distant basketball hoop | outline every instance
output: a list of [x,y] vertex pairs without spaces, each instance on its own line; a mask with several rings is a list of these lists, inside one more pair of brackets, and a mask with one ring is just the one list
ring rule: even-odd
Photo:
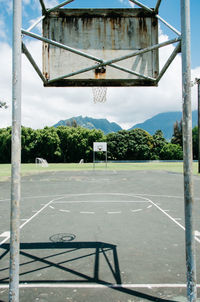
[[95,162],[96,164],[95,156],[95,152],[104,152],[105,154],[105,164],[107,169],[107,142],[93,142],[93,168],[95,168]]

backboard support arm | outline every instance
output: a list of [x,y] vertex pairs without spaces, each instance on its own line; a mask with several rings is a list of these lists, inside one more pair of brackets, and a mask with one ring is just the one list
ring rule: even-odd
[[47,9],[47,13],[53,12],[54,11],[70,3],[74,1],[75,0],[67,0],[54,7],[50,9]]
[[43,82],[44,83],[46,83],[47,82],[44,76],[43,75],[43,74],[38,66],[30,53],[27,48],[25,44],[22,41],[22,51],[26,56],[29,61],[39,76]]
[[160,5],[162,0],[158,0],[157,2],[154,10],[156,14],[158,14]]
[[161,0],[157,0],[159,1],[157,2],[155,10],[152,9],[148,7],[140,2],[136,0],[128,0],[134,3],[140,7],[153,14],[154,12],[155,14],[155,16],[170,29],[179,36],[181,36],[181,33],[166,21],[163,18],[157,14],[157,12],[159,8],[159,6],[161,2]]
[[[77,71],[72,73],[67,74],[57,78],[48,81],[48,83],[51,83],[60,79],[66,78],[69,77],[92,70],[101,66],[109,65],[114,68],[121,69],[119,66],[112,64],[132,57],[143,54],[147,52],[152,51],[157,49],[180,41],[180,38],[176,38],[148,47],[144,49],[132,52],[129,54],[120,57],[105,61],[97,57],[92,56],[86,53],[68,46],[52,40],[42,37],[41,36],[27,31],[22,29],[22,33],[29,36],[42,41],[58,47],[72,52],[76,54],[87,58],[96,61],[100,63]],[[134,72],[135,71],[130,72],[130,70],[123,68],[123,71],[145,78],[149,80],[156,80],[156,79],[144,76],[138,73]]]
[[157,84],[161,79],[163,75],[164,75],[168,68],[171,64],[179,52],[180,52],[181,48],[181,43],[180,41],[174,50],[165,64],[159,74],[156,80]]
[[43,15],[45,12],[46,14],[47,9],[46,11],[46,7],[43,0],[39,0],[39,1],[41,5]]

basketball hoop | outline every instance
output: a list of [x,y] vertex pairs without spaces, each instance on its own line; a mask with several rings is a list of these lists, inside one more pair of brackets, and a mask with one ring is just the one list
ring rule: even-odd
[[107,87],[97,86],[99,87],[92,87],[93,97],[94,104],[95,103],[102,103],[106,102],[107,91]]

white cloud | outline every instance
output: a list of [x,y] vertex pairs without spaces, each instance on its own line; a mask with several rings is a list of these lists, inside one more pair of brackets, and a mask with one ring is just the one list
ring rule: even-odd
[[[40,79],[23,54],[22,76],[22,125],[29,126],[35,128],[41,128],[47,125],[51,126],[60,120],[79,115],[101,118],[106,118],[111,121],[117,122],[123,127],[129,128],[136,123],[141,122],[161,112],[170,111],[178,111],[182,110],[181,73],[181,57],[178,55],[162,79],[158,87],[150,87],[108,88],[107,97],[107,102],[103,103],[93,104],[92,88],[44,88]],[[6,110],[0,110],[0,127],[4,127],[11,124],[11,93],[12,89],[11,80],[11,47],[4,43],[0,44],[0,64],[1,68],[0,79],[1,83],[0,94],[0,98],[8,102],[9,108]],[[27,46],[35,56],[36,61],[38,61],[41,67],[41,43],[37,41],[30,41]],[[164,61],[173,50],[174,46],[171,45],[160,50],[161,66]],[[196,84],[192,89],[192,108],[195,109],[197,103]],[[200,72],[200,66],[192,71],[192,79],[199,76]],[[165,38],[163,35],[160,40]]]
[[11,65],[12,59],[12,54],[10,46],[9,46],[5,43],[0,43],[0,64],[1,68],[0,79],[1,84],[0,89],[0,99],[4,101],[8,104],[9,108],[5,110],[1,109],[0,112],[0,127],[2,127],[7,126],[11,124],[11,101],[12,93],[11,95],[12,87],[11,83],[12,79],[12,69]]
[[133,8],[137,7],[136,6],[133,2],[129,1],[128,0],[129,5]]
[[135,6],[136,5],[132,2],[128,0],[117,0],[121,3],[127,5],[127,3],[130,7],[134,8]]
[[2,15],[0,15],[0,39],[4,40],[5,38],[6,40],[6,27],[4,19]]
[[59,4],[60,3],[62,3],[56,0],[46,0],[45,3],[45,5],[47,8],[51,8]]
[[2,0],[0,0],[0,5],[2,5],[3,10],[5,10],[10,16],[12,13],[12,0],[6,0],[8,1]]

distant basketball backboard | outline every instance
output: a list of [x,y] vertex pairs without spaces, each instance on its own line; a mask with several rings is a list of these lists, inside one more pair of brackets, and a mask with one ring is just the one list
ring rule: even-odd
[[158,21],[154,14],[141,8],[136,9],[61,9],[48,13],[43,20],[43,36],[48,39],[58,43],[48,43],[43,42],[43,74],[48,81],[44,86],[156,86],[154,79],[157,77],[159,71],[158,60],[158,48],[150,51],[146,49],[158,43]]
[[107,150],[107,143],[105,142],[94,142],[93,145],[93,151],[96,152],[102,152],[100,151],[106,152]]

